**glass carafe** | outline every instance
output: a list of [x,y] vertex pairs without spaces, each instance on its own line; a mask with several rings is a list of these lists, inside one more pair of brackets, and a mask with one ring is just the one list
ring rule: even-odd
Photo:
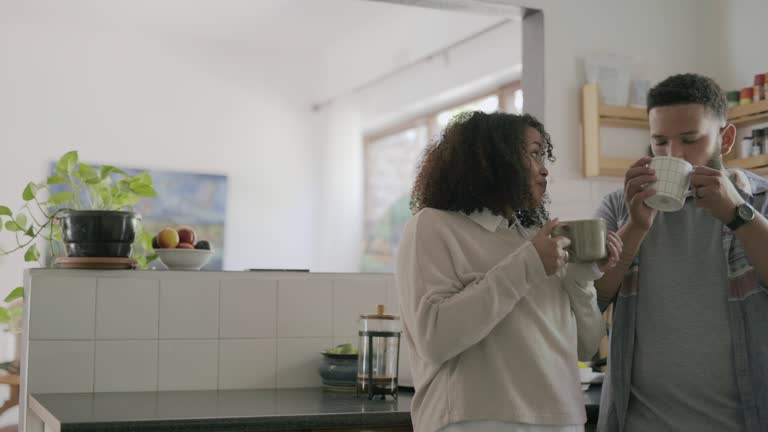
[[357,393],[367,395],[369,399],[384,398],[389,394],[397,399],[398,381],[399,353],[401,330],[399,316],[386,314],[383,305],[377,305],[377,312],[373,314],[364,314],[360,316],[359,327],[358,358]]

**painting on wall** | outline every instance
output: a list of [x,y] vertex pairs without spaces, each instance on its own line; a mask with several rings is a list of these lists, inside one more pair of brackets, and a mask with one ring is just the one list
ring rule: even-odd
[[[225,232],[227,192],[227,176],[219,175],[131,168],[120,168],[130,175],[135,175],[141,172],[147,172],[153,179],[154,187],[158,194],[157,198],[143,198],[133,209],[142,216],[142,224],[144,231],[154,235],[164,228],[188,225],[194,227],[198,238],[210,241],[215,253],[203,270],[222,270],[224,265],[223,259]],[[156,261],[149,266],[162,268],[162,264]],[[50,173],[55,172],[55,161],[50,168]],[[98,165],[91,165],[97,169]]]

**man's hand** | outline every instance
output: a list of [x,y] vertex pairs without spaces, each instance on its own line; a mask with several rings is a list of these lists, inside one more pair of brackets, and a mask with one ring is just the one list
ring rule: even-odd
[[655,170],[647,166],[651,161],[652,157],[643,157],[631,165],[625,176],[625,187],[624,192],[626,205],[629,210],[630,216],[630,223],[644,231],[648,231],[652,225],[658,211],[643,203],[646,199],[656,194],[656,191],[647,187],[648,185],[657,181],[655,174]]
[[735,215],[735,209],[745,201],[739,194],[732,182],[728,179],[723,171],[703,166],[698,166],[692,171],[690,180],[692,192],[696,202],[697,207],[706,209],[716,218],[720,220],[723,224],[727,224],[731,222]]
[[623,243],[619,235],[616,232],[608,231],[607,246],[606,244],[608,255],[606,258],[598,263],[598,269],[603,273],[615,267],[619,261],[623,247]]

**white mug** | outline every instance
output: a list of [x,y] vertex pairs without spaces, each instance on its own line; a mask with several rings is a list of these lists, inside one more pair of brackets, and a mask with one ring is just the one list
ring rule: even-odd
[[647,187],[655,189],[657,193],[653,196],[646,199],[645,204],[652,208],[666,212],[673,212],[681,210],[685,203],[686,198],[690,195],[690,175],[693,170],[693,166],[685,160],[678,158],[666,156],[657,156],[652,159],[650,166],[656,173],[657,181]]

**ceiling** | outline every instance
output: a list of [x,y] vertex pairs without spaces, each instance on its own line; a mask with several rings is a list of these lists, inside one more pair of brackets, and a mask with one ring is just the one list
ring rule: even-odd
[[227,52],[226,66],[263,79],[268,70],[274,70],[274,78],[294,79],[310,101],[329,98],[384,75],[492,26],[505,18],[363,0],[69,0],[40,0],[30,1],[0,0],[0,23],[35,28],[44,35],[65,31],[75,31],[101,38],[118,37],[139,38],[159,44],[171,44],[202,56]]

